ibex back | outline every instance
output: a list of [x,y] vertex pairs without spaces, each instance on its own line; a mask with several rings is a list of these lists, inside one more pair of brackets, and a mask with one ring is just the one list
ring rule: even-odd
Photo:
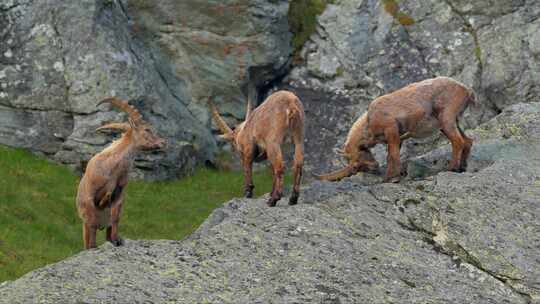
[[289,202],[292,205],[297,203],[302,173],[303,160],[304,112],[303,106],[297,96],[287,91],[278,91],[271,95],[255,110],[251,111],[251,103],[248,99],[248,108],[246,112],[246,119],[233,130],[229,128],[220,116],[215,106],[211,104],[213,118],[223,134],[222,137],[230,141],[235,149],[240,155],[245,177],[244,189],[246,197],[252,197],[254,187],[252,179],[252,162],[268,159],[272,167],[273,185],[271,196],[267,204],[274,207],[283,194],[283,185],[284,165],[281,147],[287,137],[291,138],[295,146],[293,170],[294,186]]

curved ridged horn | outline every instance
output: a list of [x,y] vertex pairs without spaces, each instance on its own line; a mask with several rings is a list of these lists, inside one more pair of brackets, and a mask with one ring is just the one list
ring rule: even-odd
[[341,155],[345,155],[345,150],[340,148],[336,148],[338,149],[335,149],[336,154]]
[[109,129],[114,130],[119,130],[125,132],[131,130],[131,126],[127,123],[110,123],[100,127],[95,130],[97,132]]
[[245,120],[247,120],[251,113],[252,109],[252,105],[251,98],[248,93],[247,107],[246,111]]
[[232,129],[229,127],[220,115],[216,107],[213,102],[209,102],[209,105],[211,109],[211,113],[214,120],[214,121],[220,130],[224,135],[233,133]]
[[320,180],[335,181],[341,180],[343,178],[350,176],[354,174],[359,171],[354,167],[355,166],[349,165],[341,169],[327,174],[319,175],[313,174],[314,177]]
[[245,117],[246,122],[247,120],[250,115],[252,111],[252,100],[253,92],[256,96],[255,86],[253,82],[251,80],[251,74],[248,68],[248,72],[247,95],[247,105]]
[[132,122],[137,126],[137,125],[141,125],[144,121],[141,115],[137,109],[129,104],[128,102],[120,99],[116,97],[109,97],[99,102],[97,105],[98,106],[104,103],[109,103],[127,113]]

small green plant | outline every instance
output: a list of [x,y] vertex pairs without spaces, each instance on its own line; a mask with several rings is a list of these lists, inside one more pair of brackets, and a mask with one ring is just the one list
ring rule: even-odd
[[336,71],[336,76],[340,77],[343,76],[343,75],[345,71],[343,67],[344,66],[339,66]]
[[399,9],[399,5],[397,1],[398,0],[380,0],[383,5],[386,12],[393,16],[395,20],[399,23],[404,26],[409,26],[414,24],[415,20],[411,17]]
[[290,31],[293,33],[293,38],[294,56],[295,60],[299,60],[299,54],[302,48],[316,29],[317,23],[317,18],[325,9],[327,4],[333,3],[333,0],[291,0],[289,6],[288,18]]
[[[75,200],[79,179],[67,168],[37,157],[23,150],[0,147],[0,282],[14,279],[33,269],[61,260],[83,250],[81,221],[78,217],[75,205]],[[175,181],[157,182],[132,181],[128,184],[123,215],[120,225],[120,233],[125,239],[181,239],[192,233],[208,216],[213,210],[232,198],[242,196],[243,177],[241,172],[222,172],[205,168],[199,168],[194,175]],[[271,191],[272,180],[267,170],[254,173],[255,196]],[[98,246],[104,242],[104,231],[98,233]],[[290,177],[286,175],[286,182],[290,184]]]

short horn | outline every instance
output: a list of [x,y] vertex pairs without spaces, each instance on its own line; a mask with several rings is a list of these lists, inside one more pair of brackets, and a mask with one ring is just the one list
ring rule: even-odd
[[336,181],[341,180],[341,179],[352,175],[358,171],[355,167],[349,164],[349,165],[341,169],[327,174],[319,175],[313,174],[315,178],[320,179],[318,180]]
[[111,123],[104,125],[96,129],[95,131],[98,132],[105,130],[119,130],[125,132],[129,131],[131,128],[131,126],[127,123]]
[[109,97],[99,102],[97,105],[98,106],[104,103],[109,103],[127,113],[129,117],[133,122],[136,125],[140,125],[143,123],[143,119],[141,115],[137,109],[129,104],[128,102],[120,99],[116,97]]
[[232,129],[230,128],[220,115],[214,103],[210,102],[209,101],[209,105],[211,110],[212,118],[213,116],[214,121],[220,130],[224,135],[233,133]]

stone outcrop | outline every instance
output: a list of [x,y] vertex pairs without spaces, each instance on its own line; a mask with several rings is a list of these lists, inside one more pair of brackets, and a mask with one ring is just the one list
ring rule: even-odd
[[[429,0],[420,2],[410,0],[333,0],[318,19],[317,29],[300,53],[301,60],[291,68],[291,39],[287,19],[289,4],[287,0],[165,1],[111,0],[81,1],[70,3],[59,1],[3,0],[0,6],[0,143],[32,150],[81,170],[90,156],[109,142],[112,137],[94,133],[95,127],[106,121],[122,119],[107,108],[94,108],[100,98],[113,94],[128,99],[142,110],[143,114],[171,143],[169,152],[140,155],[133,175],[146,178],[173,178],[189,172],[197,162],[213,161],[218,145],[205,103],[213,99],[229,124],[234,124],[243,119],[246,94],[261,102],[267,89],[276,85],[296,91],[306,105],[308,125],[312,126],[308,135],[306,168],[323,171],[340,166],[339,157],[327,154],[342,144],[349,127],[374,98],[415,81],[439,75],[454,77],[476,90],[481,106],[465,113],[463,125],[469,129],[495,116],[506,106],[519,102],[533,102],[539,97],[540,25],[540,5],[536,0],[496,1]],[[409,141],[403,148],[403,157],[418,155],[435,147],[439,138],[435,137],[421,141]],[[384,153],[377,153],[379,159],[384,163]]]
[[[338,119],[347,130],[375,97],[391,92],[410,83],[440,75],[453,77],[475,90],[480,104],[479,109],[470,109],[464,114],[463,125],[467,128],[473,127],[497,115],[503,108],[514,103],[537,101],[540,96],[538,82],[540,70],[539,44],[540,22],[540,2],[532,0],[510,1],[478,1],[444,0],[416,1],[372,0],[342,0],[329,5],[319,18],[317,30],[300,53],[304,62],[293,69],[286,80],[287,84],[299,88],[299,92],[314,91],[306,95],[325,95],[329,104],[343,104],[342,100],[349,99],[349,106],[344,110],[338,109],[332,112],[341,114],[352,110],[354,115],[345,114],[331,118],[327,111],[324,118],[307,116],[316,123]],[[404,156],[417,155],[432,148],[437,137],[428,140],[408,142],[403,149]],[[314,141],[334,141],[339,138],[335,147],[342,144],[346,130],[339,129],[321,134]],[[312,166],[322,169],[335,166],[337,156]],[[319,159],[330,150],[313,150],[313,159]]]
[[29,149],[81,170],[88,158],[111,141],[111,137],[95,133],[93,129],[106,122],[123,118],[106,107],[96,108],[96,103],[106,96],[115,95],[130,100],[169,142],[169,149],[164,153],[140,155],[133,175],[146,178],[172,178],[190,171],[197,161],[212,160],[217,147],[211,129],[206,103],[211,96],[229,118],[241,117],[245,108],[245,95],[248,82],[255,86],[261,86],[286,70],[291,51],[287,20],[288,1],[256,1],[232,0],[213,3],[202,3],[198,1],[138,1],[115,0],[53,1],[7,0],[0,3],[0,143]]
[[[381,177],[361,173],[337,183],[317,182],[303,188],[299,204],[291,207],[284,200],[275,208],[267,208],[264,199],[234,199],[215,211],[191,237],[181,241],[127,241],[126,246],[116,248],[108,244],[30,273],[17,280],[0,284],[0,303],[59,303],[67,301],[89,303],[115,302],[120,303],[168,302],[189,303],[540,303],[539,235],[540,201],[540,103],[512,105],[496,117],[471,132],[476,140],[471,165],[475,172],[459,173],[445,172],[425,174],[423,179],[403,181],[399,184],[380,184]],[[444,156],[444,151],[435,151],[411,162],[410,166],[421,166],[437,153]]]

